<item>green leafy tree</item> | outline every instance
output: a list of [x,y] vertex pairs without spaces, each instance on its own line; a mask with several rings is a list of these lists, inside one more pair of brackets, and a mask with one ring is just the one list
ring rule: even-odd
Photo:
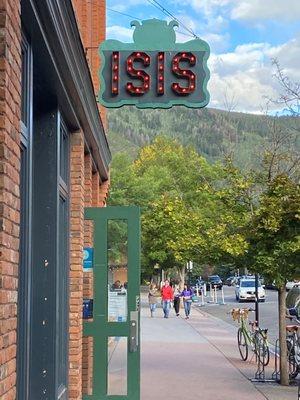
[[278,288],[279,298],[279,335],[281,354],[281,383],[287,385],[289,381],[286,356],[287,354],[285,325],[286,311],[285,301],[286,297],[286,282],[293,279],[300,264],[300,194],[299,185],[291,180],[287,175],[279,175],[273,181],[269,183],[268,188],[265,193],[261,196],[259,206],[254,213],[250,227],[249,244],[250,242],[248,258],[252,261],[252,270],[258,273],[263,273],[266,278],[271,281],[275,281]]
[[[153,143],[143,148],[133,164],[127,163],[120,156],[117,161],[120,165],[112,169],[112,187],[110,204],[136,204],[142,206],[142,222],[143,270],[149,272],[157,263],[162,267],[172,267],[178,270],[182,281],[184,280],[185,265],[190,259],[199,264],[208,263],[212,264],[225,259],[230,261],[245,251],[247,244],[243,236],[239,232],[242,224],[244,224],[246,208],[239,201],[237,186],[243,187],[244,183],[227,177],[233,172],[220,164],[210,164],[192,148],[183,146],[173,140],[158,136]],[[226,188],[228,182],[236,187],[230,189]]]

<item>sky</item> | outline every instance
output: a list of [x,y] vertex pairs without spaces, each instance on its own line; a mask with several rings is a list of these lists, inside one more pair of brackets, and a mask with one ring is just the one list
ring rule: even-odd
[[[274,76],[274,69],[271,60],[276,57],[287,76],[295,82],[300,82],[300,0],[158,0],[158,2],[174,15],[187,27],[191,29],[195,34],[209,43],[211,50],[209,65],[211,76],[209,83],[209,88],[211,99],[209,106],[214,108],[227,109],[232,108],[236,111],[255,113],[261,113],[266,111],[268,99],[278,99],[280,88]],[[151,4],[152,0],[107,0],[107,38],[116,39],[122,41],[131,42],[133,29],[129,27],[131,20],[138,18],[145,19],[155,18],[171,20]],[[184,42],[193,39],[182,26],[178,30],[177,41]],[[130,15],[130,16],[121,15],[115,11]],[[275,105],[270,108],[279,108]]]

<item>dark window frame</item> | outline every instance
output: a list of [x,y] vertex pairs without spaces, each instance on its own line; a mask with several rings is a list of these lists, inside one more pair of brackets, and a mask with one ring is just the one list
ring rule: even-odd
[[[60,378],[66,383],[66,387],[63,383],[58,386],[57,398],[64,398],[68,387],[68,348],[69,306],[69,216],[69,195],[70,173],[70,134],[61,113],[58,110],[58,124],[57,128],[59,136],[58,141],[58,200],[57,204],[58,214],[57,218],[58,222],[57,248],[58,252],[57,258],[59,270],[65,273],[58,273],[57,286],[58,300],[59,304],[58,309],[63,313],[61,314],[56,328],[58,337],[61,339],[56,349],[57,370],[56,371],[56,380],[59,385]],[[64,279],[60,279],[62,275]]]
[[32,263],[31,244],[32,238],[31,234],[32,230],[32,123],[33,101],[33,60],[32,49],[23,29],[21,45],[22,59],[21,105],[22,117],[20,126],[21,128],[21,135],[20,184],[20,246],[18,300],[17,363],[17,398],[26,400],[29,399],[29,371],[30,349],[31,311],[31,285]]

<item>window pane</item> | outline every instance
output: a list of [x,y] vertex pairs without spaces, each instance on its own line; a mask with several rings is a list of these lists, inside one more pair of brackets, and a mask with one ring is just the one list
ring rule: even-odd
[[22,67],[21,86],[22,90],[21,99],[21,119],[25,126],[29,125],[28,124],[28,76],[29,72],[28,67],[28,49],[23,44],[22,49]]
[[108,223],[108,322],[127,322],[127,295],[128,273],[127,258],[128,260],[127,237],[127,220],[109,220]]
[[65,334],[68,330],[68,300],[67,302],[68,284],[67,280],[68,274],[68,239],[66,227],[68,223],[67,216],[67,209],[68,205],[66,200],[60,197],[59,202],[59,236],[58,275],[59,273],[58,288],[59,315],[57,331],[58,359],[58,369],[59,367],[58,375],[63,382],[65,382],[67,378],[66,374],[67,372],[67,360],[66,356],[67,342],[67,338]]
[[107,395],[127,395],[127,337],[108,337],[108,361],[107,391]]
[[68,174],[69,154],[69,145],[67,132],[64,126],[64,125],[61,126],[60,137],[60,176],[67,185],[68,181]]

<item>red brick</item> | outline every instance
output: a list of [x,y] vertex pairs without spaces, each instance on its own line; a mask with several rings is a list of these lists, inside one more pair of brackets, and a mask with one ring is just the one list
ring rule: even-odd
[[19,199],[20,193],[19,187],[20,181],[20,131],[21,77],[20,64],[21,54],[20,43],[21,37],[20,0],[0,0],[0,24],[1,30],[0,45],[0,179],[0,314],[0,397],[4,400],[15,400],[16,392],[15,386],[16,382],[16,354],[17,300],[19,248],[19,241],[20,203]]

